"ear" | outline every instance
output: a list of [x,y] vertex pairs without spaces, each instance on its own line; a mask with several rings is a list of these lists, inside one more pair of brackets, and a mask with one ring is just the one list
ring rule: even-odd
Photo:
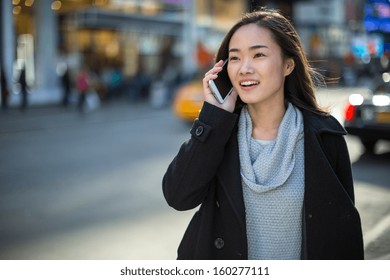
[[285,76],[287,76],[291,74],[294,69],[295,65],[295,63],[293,59],[294,58],[287,58],[285,62]]

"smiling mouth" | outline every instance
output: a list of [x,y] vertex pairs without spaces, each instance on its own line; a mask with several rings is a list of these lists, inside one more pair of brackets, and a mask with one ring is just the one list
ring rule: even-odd
[[248,87],[256,85],[260,84],[259,83],[258,81],[243,81],[245,82],[241,82],[240,85],[240,86],[244,87]]

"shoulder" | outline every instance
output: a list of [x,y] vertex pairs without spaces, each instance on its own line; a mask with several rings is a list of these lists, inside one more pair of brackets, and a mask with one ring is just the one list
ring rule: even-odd
[[336,118],[331,115],[323,115],[315,113],[305,110],[301,110],[304,117],[305,134],[305,138],[309,141],[318,141],[328,160],[334,170],[336,170],[339,165],[340,161],[345,162],[345,160],[349,160],[348,148],[344,137],[347,133],[344,128]]
[[338,135],[346,135],[347,133],[345,129],[336,118],[329,114],[321,114],[308,111],[309,110],[299,109],[302,113],[306,129],[309,129],[320,134],[326,133]]

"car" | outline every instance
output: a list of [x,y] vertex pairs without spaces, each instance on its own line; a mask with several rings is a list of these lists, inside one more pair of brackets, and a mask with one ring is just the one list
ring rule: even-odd
[[349,96],[347,105],[344,112],[344,126],[349,134],[359,137],[367,153],[374,153],[376,143],[380,140],[390,141],[390,73],[384,73],[384,82],[382,83],[367,96],[356,93]]
[[195,79],[184,84],[179,87],[176,92],[174,96],[173,105],[173,110],[176,116],[181,119],[187,122],[192,122],[198,117],[204,101],[203,92],[203,88],[202,81],[198,79]]

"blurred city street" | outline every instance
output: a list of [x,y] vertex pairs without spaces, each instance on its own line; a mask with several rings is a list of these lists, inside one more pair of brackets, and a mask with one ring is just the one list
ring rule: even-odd
[[1,171],[0,176],[0,258],[5,259],[151,259],[175,258],[176,245],[182,234],[182,230],[188,221],[189,214],[181,214],[169,209],[162,196],[161,179],[170,160],[182,141],[187,137],[189,126],[174,119],[169,109],[153,111],[148,104],[113,104],[90,114],[82,115],[75,109],[65,109],[58,107],[32,108],[23,113],[11,110],[1,115],[0,136]]
[[[0,158],[0,260],[176,260],[176,250],[195,210],[180,212],[168,207],[162,192],[162,181],[165,171],[181,146],[190,136],[191,123],[183,120],[197,115],[203,99],[198,83],[210,69],[228,31],[244,14],[265,7],[277,10],[290,19],[298,34],[305,54],[312,67],[325,76],[328,89],[318,90],[319,103],[330,108],[332,113],[343,125],[346,100],[353,93],[362,99],[390,81],[390,4],[388,0],[250,0],[246,1],[200,0],[133,0],[17,0],[0,2]],[[358,137],[348,134],[347,139],[354,177],[356,205],[361,215],[367,260],[390,260],[390,142],[378,141],[374,154],[366,152]],[[380,117],[388,130],[390,111],[383,112],[380,102],[377,116],[370,108],[367,112],[351,102],[354,117],[350,121],[361,129],[361,117]],[[367,148],[375,146],[368,137],[364,143]],[[82,112],[86,105],[91,106],[87,112]]]
[[[80,114],[74,107],[64,108],[57,106],[36,106],[23,111],[12,109],[0,113],[0,259],[175,259],[177,246],[194,211],[178,212],[167,206],[162,193],[161,181],[167,167],[181,145],[189,136],[190,124],[177,119],[169,106],[159,109],[152,108],[148,102],[122,102],[115,101],[87,114]],[[356,203],[362,219],[367,259],[390,259],[390,146],[386,143],[380,143],[376,155],[364,154],[362,146],[356,137],[347,136],[354,173],[356,193]],[[318,92],[321,103],[330,105],[335,116],[341,121],[344,103],[351,91],[332,89]]]

